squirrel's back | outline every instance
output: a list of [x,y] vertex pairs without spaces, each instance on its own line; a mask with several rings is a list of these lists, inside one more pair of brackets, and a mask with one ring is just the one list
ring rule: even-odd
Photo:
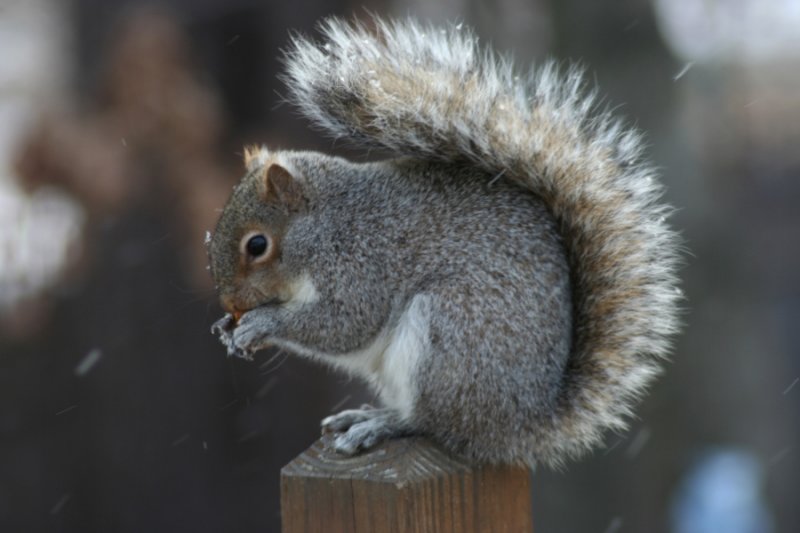
[[[407,298],[433,284],[452,278],[477,278],[463,283],[479,290],[491,279],[496,283],[496,290],[476,294],[488,308],[497,293],[510,291],[519,298],[510,314],[522,316],[530,323],[533,317],[546,315],[549,307],[561,309],[561,323],[552,325],[552,330],[570,333],[569,271],[565,252],[555,219],[542,199],[528,189],[508,181],[494,180],[480,169],[456,163],[442,163],[406,158],[370,163],[355,163],[317,153],[283,152],[280,160],[304,178],[307,189],[312,191],[314,216],[295,223],[284,238],[286,253],[301,253],[312,266],[330,256],[352,270],[370,271],[381,277],[390,292]],[[327,243],[335,243],[336,251],[321,249]],[[536,291],[527,295],[519,291]]]
[[525,76],[515,72],[510,62],[478,48],[475,36],[457,26],[442,30],[409,22],[391,23],[375,20],[375,31],[333,19],[323,26],[326,43],[319,45],[298,37],[287,56],[289,94],[308,117],[329,132],[367,147],[377,146],[424,161],[471,166],[481,171],[488,185],[501,179],[530,190],[543,200],[553,217],[565,251],[572,293],[572,348],[557,387],[557,397],[533,438],[517,442],[527,455],[554,464],[585,451],[599,440],[604,429],[622,429],[633,405],[656,374],[669,348],[669,337],[677,330],[677,239],[665,220],[669,208],[659,202],[660,190],[652,167],[642,160],[640,137],[604,112],[597,112],[593,96],[582,89],[582,76],[573,70],[563,77],[551,63]]

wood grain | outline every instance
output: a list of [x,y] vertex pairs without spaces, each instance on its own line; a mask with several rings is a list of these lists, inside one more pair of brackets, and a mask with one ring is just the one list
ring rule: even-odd
[[284,533],[390,533],[516,533],[532,531],[530,474],[527,469],[515,467],[474,466],[449,456],[427,440],[417,437],[390,440],[367,453],[347,458],[333,451],[330,445],[331,435],[326,435],[281,470],[281,511]]

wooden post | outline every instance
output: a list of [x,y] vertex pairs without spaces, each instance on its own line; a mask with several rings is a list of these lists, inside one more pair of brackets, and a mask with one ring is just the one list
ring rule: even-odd
[[516,533],[532,531],[530,472],[526,469],[515,467],[474,467],[451,457],[424,439],[416,437],[391,440],[366,453],[353,457],[345,457],[332,450],[330,443],[332,436],[326,435],[283,468],[281,474],[281,509],[283,533],[408,533]]

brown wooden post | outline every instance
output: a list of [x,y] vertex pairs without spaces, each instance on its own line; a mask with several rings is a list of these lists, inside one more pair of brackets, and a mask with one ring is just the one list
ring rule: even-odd
[[527,533],[532,531],[530,472],[526,469],[517,467],[474,467],[451,457],[424,439],[416,437],[391,440],[366,453],[353,457],[345,457],[332,450],[330,443],[332,436],[326,435],[281,470],[281,509],[283,533],[485,533]]

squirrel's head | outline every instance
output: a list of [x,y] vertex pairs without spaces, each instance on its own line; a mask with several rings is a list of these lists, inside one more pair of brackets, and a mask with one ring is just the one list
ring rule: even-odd
[[208,245],[211,272],[218,290],[222,307],[237,320],[244,313],[258,306],[284,303],[291,298],[295,280],[291,279],[282,260],[282,241],[293,218],[303,213],[308,207],[302,183],[283,165],[278,162],[264,149],[245,149],[245,162],[249,171],[237,186],[223,211]]

